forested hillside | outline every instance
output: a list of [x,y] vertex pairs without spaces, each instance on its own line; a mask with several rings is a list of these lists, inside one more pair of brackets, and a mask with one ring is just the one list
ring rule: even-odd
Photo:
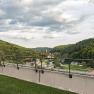
[[34,57],[38,55],[38,53],[33,50],[32,49],[23,47],[13,44],[0,40],[0,61],[2,61],[2,59],[7,60],[13,59],[16,63],[17,62],[21,63],[21,62],[23,59],[23,57],[30,56]]
[[75,44],[63,45],[57,46],[52,49],[53,48],[42,47],[44,48],[39,47],[41,48],[36,48],[30,49],[32,48],[26,48],[13,44],[0,40],[0,59],[11,59],[10,57],[11,55],[13,60],[15,61],[12,61],[17,63],[18,62],[20,62],[20,64],[23,59],[22,57],[26,56],[37,57],[35,58],[40,58],[41,54],[44,53],[49,53],[47,54],[48,56],[50,52],[51,53],[53,54],[55,58],[54,63],[55,61],[57,67],[59,63],[62,58],[66,58],[81,59],[94,59],[94,38],[90,39],[87,39],[79,42]]
[[58,46],[54,48],[53,48],[52,52],[55,53],[56,53],[61,56],[65,58],[93,58],[94,60],[94,38],[90,39],[87,39],[79,42],[75,44],[65,45]]

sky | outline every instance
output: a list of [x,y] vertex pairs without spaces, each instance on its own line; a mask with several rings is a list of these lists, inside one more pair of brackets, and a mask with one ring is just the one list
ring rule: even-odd
[[94,38],[94,0],[0,0],[0,39],[8,42],[20,45],[26,47],[30,48],[39,47],[53,47],[59,45],[61,45],[72,44],[82,40],[90,38]]

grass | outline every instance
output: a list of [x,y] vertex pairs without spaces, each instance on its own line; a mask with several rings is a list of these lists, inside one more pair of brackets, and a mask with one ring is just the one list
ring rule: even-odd
[[[83,66],[77,65],[72,65],[71,63],[71,70],[75,70],[79,71],[88,72],[90,69],[91,71],[91,68]],[[66,64],[62,66],[63,69],[67,69],[68,70],[69,69],[69,65],[67,64]]]
[[61,90],[54,88],[46,86],[33,83],[21,80],[19,80],[15,78],[5,76],[1,75],[0,76],[0,94],[75,94],[77,93],[73,93],[68,91]]

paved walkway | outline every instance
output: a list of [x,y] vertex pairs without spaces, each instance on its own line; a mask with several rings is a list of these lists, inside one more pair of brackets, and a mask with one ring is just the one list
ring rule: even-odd
[[28,81],[37,83],[42,84],[53,87],[65,90],[73,91],[78,93],[81,94],[94,94],[94,77],[91,77],[87,75],[73,74],[72,73],[73,77],[71,78],[69,78],[68,73],[63,72],[53,71],[45,70],[44,74],[40,73],[40,75],[38,71],[37,74],[33,69],[25,67],[20,67],[20,69],[18,70],[15,65],[8,65],[4,68],[5,67],[0,67],[0,74],[1,74],[13,77],[20,79],[22,79]]

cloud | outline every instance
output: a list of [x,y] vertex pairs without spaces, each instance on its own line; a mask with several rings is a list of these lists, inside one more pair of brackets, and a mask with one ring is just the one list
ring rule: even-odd
[[[72,32],[76,31],[78,29],[75,30],[75,26],[79,24],[80,26],[80,22],[82,25],[83,22],[87,20],[87,17],[90,21],[91,20],[91,16],[94,16],[94,4],[93,3],[89,3],[88,0],[76,0],[78,1],[74,0],[67,0],[63,2],[58,5],[56,6],[58,7],[56,7],[51,10],[49,10],[49,13],[53,12],[51,13],[53,13],[53,17],[56,17],[54,18],[58,20],[56,21],[62,22],[65,28],[68,30],[69,27],[69,33],[70,31],[71,29],[71,33]],[[88,23],[91,24],[92,26],[92,23]]]
[[87,38],[94,37],[94,4],[92,1],[86,0],[1,0],[0,5],[0,39],[1,39],[14,43],[24,46],[28,47],[45,46],[50,46],[52,47],[56,45],[69,43],[73,43]]

